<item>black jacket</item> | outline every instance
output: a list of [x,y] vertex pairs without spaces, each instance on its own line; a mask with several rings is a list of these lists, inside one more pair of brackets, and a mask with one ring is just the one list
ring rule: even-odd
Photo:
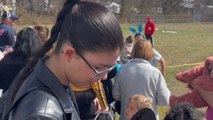
[[[33,72],[29,75],[25,81],[21,86],[18,91],[13,101],[13,105],[16,105],[11,113],[10,111],[9,120],[80,120],[78,112],[78,108],[76,108],[73,101],[75,101],[72,96],[73,93],[68,87],[63,86],[50,70],[45,65],[43,60],[39,60],[35,67],[34,68]],[[11,105],[11,91],[13,91],[13,87],[16,83],[18,79],[14,80],[8,91],[7,103],[6,104],[6,112],[7,112]],[[70,91],[72,94],[69,94]]]
[[4,93],[9,87],[15,77],[24,66],[26,65],[27,61],[27,57],[20,55],[15,55],[12,53],[7,54],[5,57],[4,57],[0,63],[0,88],[1,90],[2,88]]

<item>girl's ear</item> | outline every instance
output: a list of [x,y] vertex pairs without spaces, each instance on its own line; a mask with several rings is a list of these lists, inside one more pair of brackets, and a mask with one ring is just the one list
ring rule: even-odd
[[142,25],[138,25],[138,32],[141,33],[142,33],[143,29]]
[[130,31],[134,33],[134,34],[137,33],[136,29],[130,26],[128,27]]
[[69,47],[64,48],[64,50],[62,52],[63,55],[67,62],[68,60],[68,62],[74,57],[72,56],[76,55],[76,52],[74,48],[69,46]]

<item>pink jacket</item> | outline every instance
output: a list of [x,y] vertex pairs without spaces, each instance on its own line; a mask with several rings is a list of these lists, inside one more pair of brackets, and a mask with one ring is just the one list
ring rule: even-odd
[[191,88],[191,92],[189,92],[181,96],[174,96],[174,95],[170,97],[170,106],[173,106],[174,103],[179,102],[188,102],[193,104],[196,108],[204,107],[208,106],[213,107],[213,78],[211,78],[209,72],[208,67],[210,63],[213,63],[213,56],[206,58],[205,64],[200,65],[193,68],[189,70],[179,73],[176,75],[176,79],[180,81],[188,84],[189,88]]

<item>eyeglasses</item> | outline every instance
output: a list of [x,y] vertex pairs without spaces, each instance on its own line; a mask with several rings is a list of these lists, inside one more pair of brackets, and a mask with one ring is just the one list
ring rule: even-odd
[[78,54],[90,68],[95,74],[93,78],[91,79],[95,80],[99,79],[104,75],[108,73],[117,66],[116,65],[116,64],[112,66],[105,70],[101,71],[99,71],[93,68],[92,65],[90,65],[88,61],[80,54],[78,52]]

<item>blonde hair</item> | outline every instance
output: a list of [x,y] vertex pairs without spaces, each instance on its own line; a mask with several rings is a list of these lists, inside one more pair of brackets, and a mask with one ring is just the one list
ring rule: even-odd
[[45,25],[35,25],[34,28],[35,29],[37,30],[41,40],[43,43],[44,44],[48,41],[49,33],[50,32],[49,28]]
[[147,40],[141,40],[139,41],[138,41],[134,44],[133,49],[131,53],[131,57],[134,58],[140,58],[144,59],[148,61],[152,59],[153,57],[153,49],[151,43]]
[[151,100],[143,95],[137,94],[133,95],[129,100],[130,101],[132,101],[136,106],[138,110],[145,108],[150,108],[151,110],[152,107]]

